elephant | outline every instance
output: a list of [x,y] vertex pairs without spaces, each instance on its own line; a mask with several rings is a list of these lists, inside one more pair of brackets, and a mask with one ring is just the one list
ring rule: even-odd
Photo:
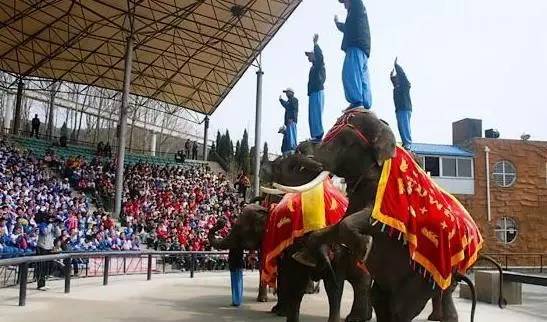
[[[296,240],[294,244],[285,250],[280,260],[278,279],[278,315],[285,315],[288,321],[299,321],[299,310],[301,301],[310,279],[317,281],[323,279],[329,300],[329,322],[340,322],[340,306],[344,280],[348,280],[354,290],[354,302],[350,313],[345,320],[349,322],[362,322],[370,320],[372,315],[372,308],[370,304],[368,292],[371,280],[370,275],[357,265],[356,258],[352,256],[347,248],[340,246],[334,247],[328,251],[333,253],[331,265],[334,276],[330,273],[330,269],[323,267],[310,268],[295,261],[291,256],[302,248],[305,236]],[[245,207],[230,231],[225,238],[216,238],[215,233],[224,227],[221,221],[208,232],[208,238],[212,247],[219,249],[241,248],[251,250],[260,249],[264,236],[269,213],[268,209],[251,203]]]
[[[452,294],[459,279],[469,283],[474,294],[473,284],[464,276],[455,272],[451,285],[443,291],[432,288],[432,283],[410,267],[411,258],[407,246],[386,234],[380,225],[373,225],[371,217],[376,197],[376,193],[385,161],[395,156],[396,144],[395,137],[388,124],[380,119],[372,112],[362,109],[345,113],[321,143],[313,148],[313,161],[300,162],[302,156],[292,156],[285,160],[284,182],[274,184],[276,188],[288,192],[300,191],[305,182],[294,182],[302,168],[312,164],[317,174],[325,170],[345,179],[349,204],[344,218],[337,224],[311,233],[305,243],[305,251],[295,254],[294,258],[305,265],[314,266],[312,252],[324,244],[338,243],[347,245],[354,253],[366,258],[366,265],[374,281],[370,294],[378,322],[409,322],[421,312],[429,299],[433,298],[433,311],[429,317],[430,320],[453,322],[458,321],[458,315],[452,298]],[[500,308],[503,301],[501,290],[502,282],[500,273]],[[474,298],[472,309],[471,320],[473,320],[475,304]],[[501,268],[496,262],[496,266],[501,272]],[[292,173],[286,169],[294,169]],[[292,184],[287,185],[290,180]]]

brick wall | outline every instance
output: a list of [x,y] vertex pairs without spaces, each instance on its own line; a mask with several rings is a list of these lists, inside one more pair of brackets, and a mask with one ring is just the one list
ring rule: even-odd
[[[547,142],[493,139],[482,139],[478,138],[470,141],[466,147],[475,153],[474,171],[475,177],[475,195],[467,196],[457,196],[480,226],[485,242],[485,252],[493,253],[547,253]],[[504,188],[497,186],[492,177],[492,173],[495,163],[502,160],[510,161],[515,166],[517,174],[516,182],[510,187]],[[505,245],[496,238],[495,233],[496,221],[504,216],[513,218],[518,223],[518,235],[513,243]],[[487,221],[487,206],[485,156],[485,145],[490,149],[490,162],[491,222]],[[531,264],[540,259],[527,258],[525,264]],[[523,264],[521,262],[512,264]]]

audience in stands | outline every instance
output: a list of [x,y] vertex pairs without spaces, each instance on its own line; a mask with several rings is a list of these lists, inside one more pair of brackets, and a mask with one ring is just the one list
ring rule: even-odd
[[[213,173],[208,167],[174,166],[163,166],[141,163],[126,167],[124,182],[123,213],[118,224],[100,207],[94,211],[86,194],[93,196],[98,200],[113,198],[116,162],[98,155],[88,163],[83,156],[72,156],[65,160],[60,158],[51,150],[47,150],[43,159],[36,158],[32,153],[19,150],[2,141],[0,145],[0,257],[9,257],[36,253],[41,221],[50,223],[59,228],[61,234],[55,237],[52,252],[71,251],[140,250],[145,243],[148,248],[160,250],[177,250],[200,251],[209,250],[206,236],[209,229],[214,226],[219,218],[224,218],[228,223],[220,235],[226,235],[242,206],[238,195],[224,175]],[[226,257],[210,258],[197,258],[201,265],[222,268],[226,263]],[[185,268],[189,265],[188,258],[181,257],[173,260]],[[75,270],[80,260],[74,260]]]
[[[108,215],[100,209],[94,212],[90,212],[90,206],[85,195],[73,192],[68,180],[55,177],[47,166],[48,160],[38,160],[32,153],[22,152],[0,141],[0,256],[7,257],[36,253],[38,240],[43,232],[40,223],[54,223],[60,227],[60,235],[56,237],[54,244],[65,250],[75,251],[88,250],[103,250],[140,249],[140,242],[133,233],[131,229],[116,227]],[[78,157],[67,160],[65,173],[71,171],[76,172],[84,163]]]

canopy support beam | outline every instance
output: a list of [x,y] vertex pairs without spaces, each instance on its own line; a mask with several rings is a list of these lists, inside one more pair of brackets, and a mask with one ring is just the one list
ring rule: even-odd
[[209,120],[209,116],[207,115],[204,120],[204,128],[203,147],[203,160],[206,161],[208,160],[208,140]]
[[122,96],[122,101],[119,119],[119,126],[118,145],[116,178],[115,187],[115,200],[114,217],[118,219],[121,214],[123,186],[124,166],[126,138],[127,132],[127,118],[129,103],[130,88],[131,84],[132,65],[134,41],[132,33],[127,39],[125,57],[124,82]]
[[260,172],[261,138],[261,124],[262,102],[262,79],[264,74],[262,69],[260,64],[257,73],[257,83],[256,104],[255,127],[255,136],[254,175],[254,196],[257,197],[260,195]]
[[18,135],[19,133],[21,122],[21,107],[22,103],[24,86],[23,80],[21,77],[18,79],[17,88],[16,101],[14,115],[14,122],[12,132],[13,134]]

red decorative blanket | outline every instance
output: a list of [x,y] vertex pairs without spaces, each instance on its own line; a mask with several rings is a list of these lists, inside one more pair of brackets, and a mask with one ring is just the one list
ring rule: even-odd
[[422,266],[428,272],[439,287],[446,289],[451,283],[453,268],[464,274],[475,262],[478,253],[482,246],[483,240],[478,228],[474,221],[463,206],[451,195],[440,188],[418,165],[407,151],[398,146],[395,157],[385,163],[379,184],[374,208],[372,216],[375,220],[375,224],[383,224],[383,229],[387,226],[401,233],[408,243],[410,255],[414,262]]
[[286,194],[279,204],[271,206],[266,232],[262,247],[262,266],[261,281],[275,288],[277,275],[277,264],[278,258],[283,251],[293,244],[294,240],[311,231],[317,230],[339,222],[345,213],[348,203],[346,197],[337,189],[333,185],[330,179],[326,179],[323,183],[303,193],[292,193]]

